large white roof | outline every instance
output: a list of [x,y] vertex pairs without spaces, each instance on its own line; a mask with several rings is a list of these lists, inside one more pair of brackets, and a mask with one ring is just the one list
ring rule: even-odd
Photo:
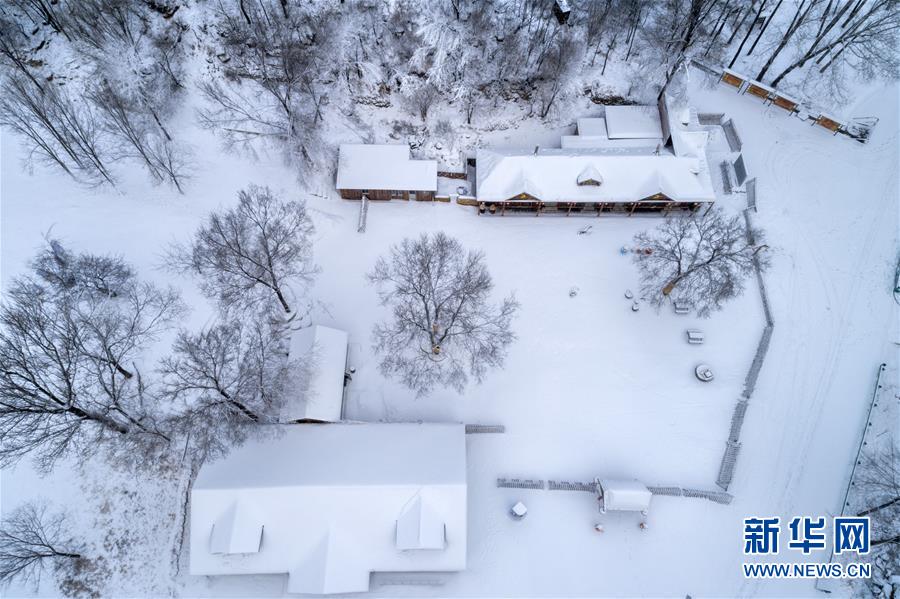
[[292,384],[296,387],[291,390],[281,412],[281,420],[286,422],[305,419],[333,422],[341,421],[348,340],[348,334],[340,330],[319,325],[314,325],[292,333],[289,352],[289,361],[295,370]]
[[645,139],[649,138],[656,139],[662,139],[662,131],[659,111],[656,106],[649,106],[638,105],[634,106],[605,106],[605,118],[608,137],[612,139],[631,139],[638,138]]
[[[561,150],[543,150],[538,153],[516,150],[480,150],[477,155],[477,198],[483,201],[504,201],[524,193],[548,202],[623,202],[641,200],[660,193],[675,201],[711,202],[715,200],[715,194],[705,160],[701,157],[682,157],[666,154],[657,156],[652,154],[622,155],[565,149]],[[588,169],[601,175],[603,180],[599,186],[578,184],[579,176]]]
[[[288,592],[326,593],[367,591],[370,571],[457,571],[466,568],[466,465],[465,432],[462,424],[346,424],[280,425],[274,439],[249,441],[223,459],[202,466],[191,493],[190,570],[194,575],[245,574],[288,574]],[[263,533],[258,552],[232,554],[213,553],[213,526],[227,519],[235,502],[249,514],[261,516]],[[246,517],[242,548],[256,529],[255,517]],[[446,543],[438,544],[442,531],[446,530]]]
[[336,189],[365,190],[437,191],[437,162],[433,160],[411,160],[409,146],[404,144],[341,144],[339,151],[338,167]]

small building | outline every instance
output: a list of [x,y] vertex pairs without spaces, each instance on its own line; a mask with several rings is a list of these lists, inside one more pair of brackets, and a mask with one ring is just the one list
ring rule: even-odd
[[605,513],[609,511],[636,511],[646,515],[649,510],[652,493],[643,483],[635,480],[624,480],[599,479],[595,481],[598,497],[600,513]]
[[280,425],[274,438],[248,441],[225,458],[203,465],[192,488],[190,502],[190,574],[195,575],[287,574],[287,593],[316,594],[366,592],[372,572],[448,572],[466,569],[467,526],[467,496],[465,430],[462,424],[346,424],[313,426]]
[[553,5],[553,12],[559,24],[563,25],[567,24],[571,13],[571,7],[568,0],[554,0]]
[[344,331],[319,325],[314,325],[293,332],[291,336],[288,360],[294,363],[294,384],[298,387],[281,409],[281,422],[339,422],[342,418],[348,346],[348,335]]
[[437,162],[433,160],[411,160],[409,146],[404,144],[342,144],[339,149],[339,156],[336,187],[343,199],[360,199],[364,196],[371,200],[433,200],[437,187]]

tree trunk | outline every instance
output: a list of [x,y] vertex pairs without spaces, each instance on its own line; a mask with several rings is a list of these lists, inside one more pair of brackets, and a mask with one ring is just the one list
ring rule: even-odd
[[279,301],[286,313],[290,314],[292,311],[290,307],[286,301],[282,292],[279,287],[275,287],[274,290]]
[[747,53],[748,56],[753,55],[752,54],[761,38],[773,20],[775,15],[778,11],[783,1],[784,0],[778,0],[778,2],[761,29],[760,29],[759,33]]
[[753,28],[758,20],[768,0],[762,0],[756,13],[756,14],[747,31],[728,66],[728,69],[732,67],[738,59],[745,44],[752,32]]

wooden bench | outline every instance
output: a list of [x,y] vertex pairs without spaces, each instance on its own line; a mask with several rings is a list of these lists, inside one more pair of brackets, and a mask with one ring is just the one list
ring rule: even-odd
[[687,343],[694,344],[702,344],[704,341],[704,335],[702,331],[694,329],[690,329],[686,330]]

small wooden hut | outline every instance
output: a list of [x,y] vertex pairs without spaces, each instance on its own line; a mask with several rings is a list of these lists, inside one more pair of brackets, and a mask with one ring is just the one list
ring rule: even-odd
[[571,7],[568,0],[555,0],[553,6],[553,12],[559,24],[563,25],[567,24],[571,11]]

